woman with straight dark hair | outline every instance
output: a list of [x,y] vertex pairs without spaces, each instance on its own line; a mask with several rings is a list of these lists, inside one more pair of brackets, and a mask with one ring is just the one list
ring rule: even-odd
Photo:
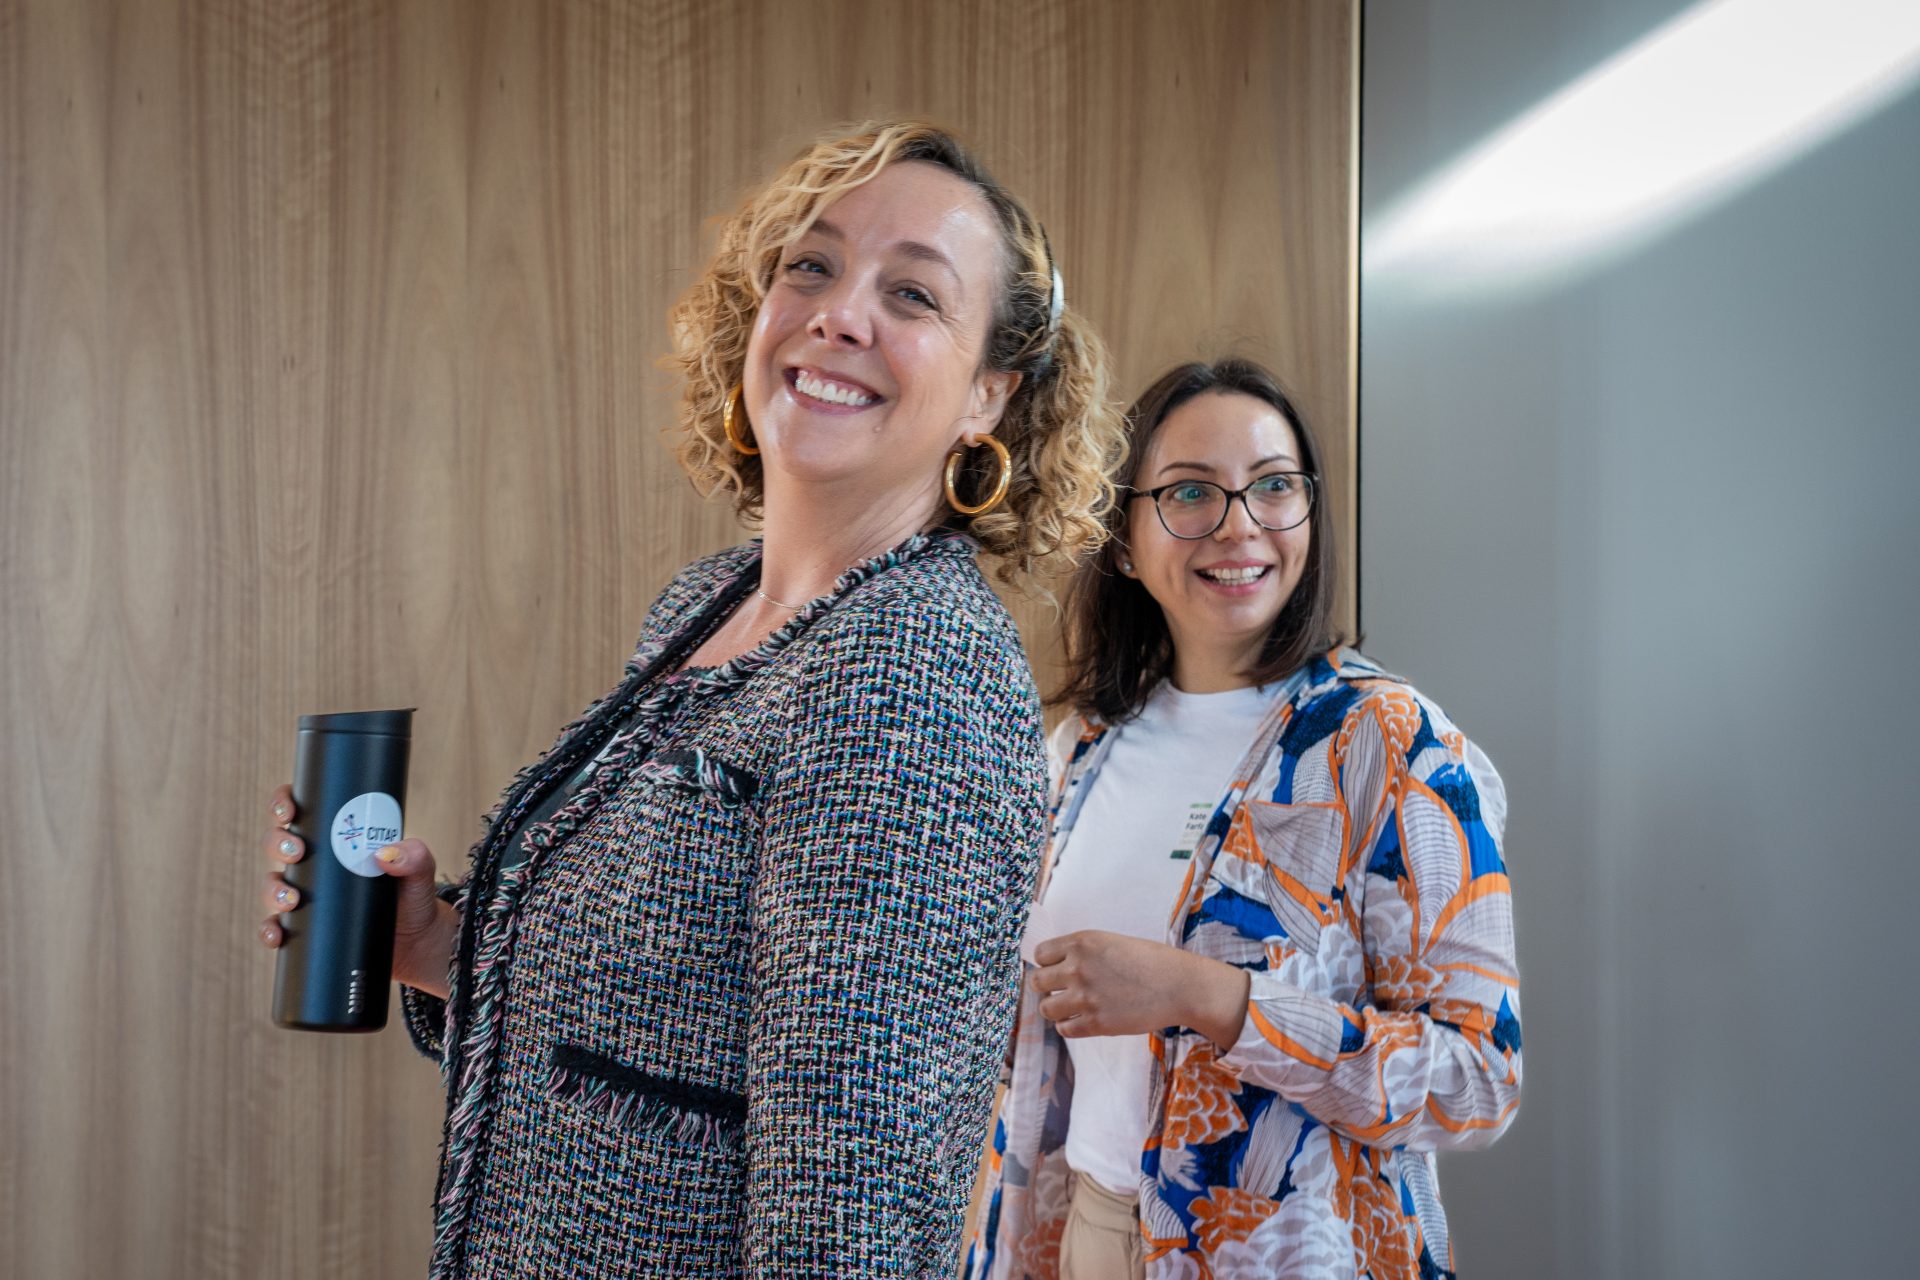
[[992,1193],[970,1261],[970,1276],[1035,1280],[1316,1277],[1409,1280],[1453,1273],[1453,1253],[1435,1182],[1433,1151],[1487,1145],[1512,1122],[1520,1087],[1519,1006],[1508,883],[1501,854],[1505,793],[1491,764],[1430,701],[1350,648],[1338,647],[1332,612],[1337,566],[1314,435],[1268,371],[1245,360],[1173,369],[1134,405],[1112,540],[1075,577],[1069,595],[1067,717],[1053,737],[1051,844],[1023,949],[1029,964],[992,1161]]

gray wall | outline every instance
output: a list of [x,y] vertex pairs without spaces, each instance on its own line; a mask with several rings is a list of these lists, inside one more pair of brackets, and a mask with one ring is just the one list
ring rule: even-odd
[[[1442,1160],[1461,1274],[1473,1277],[1914,1275],[1920,1046],[1913,984],[1920,856],[1914,836],[1920,523],[1920,94],[1910,93],[1745,192],[1599,273],[1518,299],[1435,305],[1362,266],[1362,610],[1371,652],[1430,692],[1491,755],[1506,779],[1523,992],[1527,1093],[1516,1128],[1495,1149]],[[1427,173],[1685,6],[1568,0],[1374,0],[1364,18],[1362,251],[1383,210]]]

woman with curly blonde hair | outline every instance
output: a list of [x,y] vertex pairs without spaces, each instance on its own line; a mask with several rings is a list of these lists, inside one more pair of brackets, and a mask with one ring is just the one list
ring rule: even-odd
[[[506,790],[460,884],[435,888],[433,854],[411,838],[381,853],[402,886],[395,963],[411,1032],[445,1073],[449,1098],[432,1263],[433,1276],[950,1277],[1019,984],[1019,945],[1044,830],[1046,771],[1038,702],[1015,628],[975,561],[986,550],[1009,580],[1071,562],[1102,539],[1123,435],[1100,342],[1071,308],[1041,226],[949,133],[920,123],[874,126],[812,145],[726,223],[714,261],[673,312],[675,359],[685,378],[679,454],[698,488],[725,492],[762,536],[682,569],[653,605],[624,677]],[[285,863],[303,855],[287,790],[276,793],[268,849]],[[299,898],[274,875],[262,940],[277,946]]]

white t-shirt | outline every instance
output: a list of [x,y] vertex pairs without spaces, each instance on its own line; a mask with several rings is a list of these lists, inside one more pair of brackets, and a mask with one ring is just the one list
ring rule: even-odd
[[[1067,846],[1059,850],[1044,899],[1033,908],[1022,951],[1028,961],[1041,941],[1083,930],[1102,930],[1163,942],[1196,844],[1263,719],[1286,684],[1202,694],[1183,693],[1166,681],[1151,695],[1140,717],[1122,726],[1087,794]],[[1069,1167],[1114,1192],[1133,1193],[1139,1186],[1141,1153],[1150,1127],[1151,1052],[1147,1035],[1067,1038],[1075,1078],[1065,1150]],[[1056,774],[1072,751],[1076,719],[1066,721],[1049,744]]]

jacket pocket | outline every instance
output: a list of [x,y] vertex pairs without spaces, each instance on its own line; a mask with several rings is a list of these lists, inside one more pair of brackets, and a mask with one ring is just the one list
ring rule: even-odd
[[681,747],[656,752],[634,770],[637,778],[684,791],[709,794],[725,806],[736,807],[751,802],[757,793],[759,781],[756,775],[726,762],[699,747]]
[[577,1045],[556,1045],[550,1053],[547,1089],[549,1095],[598,1116],[616,1128],[709,1143],[737,1144],[743,1135],[747,1108],[744,1094],[650,1074]]

